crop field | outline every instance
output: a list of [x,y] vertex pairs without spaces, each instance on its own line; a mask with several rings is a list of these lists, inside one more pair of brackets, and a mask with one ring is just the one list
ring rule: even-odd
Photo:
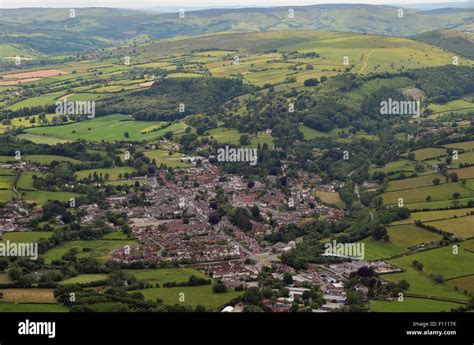
[[15,117],[10,120],[12,124],[4,124],[0,123],[0,132],[4,131],[8,128],[14,128],[12,127],[21,128],[28,128],[40,126],[52,123],[53,119],[59,117],[55,114],[46,114],[43,122],[40,120],[39,115],[35,115],[20,117]]
[[[70,249],[74,248],[78,249],[77,258],[92,257],[102,260],[107,260],[111,252],[127,245],[132,247],[138,244],[135,240],[95,240],[93,241],[72,241],[61,244],[50,249],[43,255],[46,263],[50,263],[55,260],[60,260],[63,255],[67,253]],[[88,248],[91,250],[84,251],[84,248]]]
[[402,303],[395,299],[392,301],[388,301],[374,300],[370,301],[370,310],[373,312],[439,312],[448,311],[459,308],[463,304],[459,304],[451,302],[434,300],[429,299],[417,298],[405,297]]
[[11,200],[15,197],[15,193],[13,191],[9,190],[4,190],[0,189],[0,202],[7,202]]
[[119,175],[123,175],[122,176],[126,173],[130,174],[135,171],[136,171],[133,167],[123,166],[125,167],[106,168],[92,169],[82,170],[75,172],[75,176],[79,179],[89,178],[89,174],[92,178],[95,172],[99,177],[101,176],[105,178],[105,174],[109,174],[109,180],[117,180],[120,178]]
[[8,107],[7,108],[7,109],[14,110],[18,110],[25,107],[43,106],[54,105],[57,99],[61,97],[64,93],[62,92],[52,92],[54,93],[45,94],[40,96],[29,98],[25,100],[16,103]]
[[474,208],[464,208],[460,209],[444,210],[421,212],[412,213],[408,219],[392,222],[392,225],[411,224],[416,220],[420,220],[424,222],[428,222],[430,221],[446,219],[468,215],[474,212]]
[[172,282],[180,283],[181,282],[187,282],[190,276],[194,275],[200,278],[210,279],[206,275],[195,269],[191,268],[159,268],[155,269],[146,269],[126,270],[126,272],[130,273],[135,276],[139,280],[146,281],[147,283],[154,284],[158,284],[163,285],[163,283]]
[[52,236],[53,232],[37,231],[22,231],[20,232],[11,232],[3,233],[2,242],[10,241],[12,243],[36,243],[39,239],[44,238],[48,238]]
[[172,167],[173,168],[190,166],[190,164],[186,162],[182,162],[179,160],[182,155],[176,152],[172,152],[172,155],[169,155],[169,151],[163,150],[154,150],[150,151],[145,151],[144,154],[148,157],[153,160],[154,159],[158,168],[162,163],[168,167]]
[[186,126],[182,123],[177,123],[157,131],[143,133],[142,130],[152,125],[160,124],[160,122],[146,121],[135,121],[125,115],[110,115],[89,120],[66,125],[31,128],[26,133],[49,136],[55,138],[74,140],[83,139],[91,141],[143,141],[152,140],[163,136],[166,132],[171,131],[176,134],[183,133]]
[[52,303],[56,303],[53,293],[53,289],[41,289],[33,288],[29,289],[13,288],[7,289],[1,289],[0,292],[3,293],[3,297],[2,301],[11,303],[16,302],[23,302]]
[[411,224],[407,225],[391,226],[387,228],[390,241],[391,242],[397,245],[407,248],[423,243],[427,243],[433,241],[441,240],[442,236]]
[[[202,305],[211,310],[217,311],[224,304],[244,293],[241,292],[213,293],[211,285],[205,285],[203,286],[184,287],[166,288],[153,288],[138,290],[137,291],[142,293],[145,297],[145,299],[152,299],[150,300],[163,299],[164,304],[171,305],[179,304],[188,305],[195,307],[198,305]],[[184,302],[180,302],[179,298],[181,293],[184,293]]]
[[450,173],[453,172],[457,173],[460,180],[461,179],[469,179],[474,178],[474,166],[465,168],[458,169],[454,169],[449,171]]
[[453,218],[446,220],[435,221],[428,223],[430,225],[448,232],[454,233],[457,237],[466,238],[474,237],[474,215],[471,216],[461,217],[457,218]]
[[11,185],[13,178],[12,176],[0,175],[0,189],[9,189]]

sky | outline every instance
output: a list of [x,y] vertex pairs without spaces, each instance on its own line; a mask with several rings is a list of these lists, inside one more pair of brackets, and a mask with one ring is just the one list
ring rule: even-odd
[[254,7],[289,6],[334,3],[356,3],[379,4],[410,4],[433,3],[462,2],[464,0],[261,0],[257,1],[253,0],[0,0],[0,8],[39,7],[54,7],[69,8],[92,7],[108,7],[131,8],[148,8],[164,6],[201,7],[209,7],[250,6]]

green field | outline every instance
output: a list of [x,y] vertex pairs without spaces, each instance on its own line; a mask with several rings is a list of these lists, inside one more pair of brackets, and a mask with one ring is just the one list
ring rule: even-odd
[[183,282],[187,282],[190,276],[194,275],[201,278],[210,279],[206,275],[195,269],[189,268],[159,268],[155,269],[148,269],[126,270],[125,271],[132,274],[139,280],[145,281],[151,284],[158,284],[162,285],[167,282],[174,282],[178,283]]
[[402,253],[406,251],[404,247],[396,244],[390,241],[388,242],[378,241],[374,239],[371,236],[357,242],[364,243],[364,249],[365,253],[364,260],[376,260],[384,258],[388,258]]
[[131,167],[125,166],[126,167],[104,168],[94,169],[82,170],[75,172],[75,176],[79,179],[89,178],[89,175],[93,176],[94,172],[96,172],[100,177],[101,173],[104,178],[105,178],[105,174],[109,174],[109,180],[115,180],[119,179],[119,175],[122,174],[122,176],[126,173],[131,174],[131,173],[136,171],[135,169]]
[[43,135],[39,135],[28,133],[30,134],[21,134],[17,136],[17,137],[21,139],[28,140],[35,143],[40,144],[54,145],[60,143],[65,143],[70,141],[71,140],[62,139]]
[[440,184],[446,183],[445,177],[439,174],[431,174],[433,175],[419,176],[419,177],[403,179],[390,181],[388,186],[386,190],[387,192],[394,191],[410,189],[421,187],[433,186],[433,179],[438,178],[440,179]]
[[169,151],[163,150],[154,150],[148,151],[143,152],[146,156],[153,160],[154,159],[158,168],[162,163],[168,167],[174,168],[190,166],[190,163],[182,162],[179,160],[182,155],[177,152],[172,152],[172,155],[169,155]]
[[[244,293],[241,292],[213,293],[211,285],[205,285],[203,286],[167,288],[151,288],[137,291],[142,293],[146,299],[156,300],[158,298],[163,300],[165,304],[170,305],[180,304],[193,306],[202,305],[206,307],[206,309],[211,309],[215,311],[220,311],[219,308],[224,304]],[[179,298],[181,293],[184,293],[185,302],[180,302]]]
[[2,240],[2,242],[6,242],[7,240],[13,243],[36,243],[41,238],[48,238],[52,236],[53,232],[39,231],[23,231],[19,232],[11,232],[3,233]]
[[[107,260],[110,258],[109,254],[116,249],[122,248],[127,245],[131,247],[139,245],[136,241],[132,240],[96,240],[92,241],[70,241],[56,246],[44,253],[45,262],[48,264],[55,260],[60,260],[63,255],[67,253],[70,249],[74,248],[78,249],[77,257],[81,258],[84,257],[93,257],[102,260]],[[83,248],[90,248],[90,251],[84,251]]]
[[[30,134],[43,135],[55,138],[74,140],[83,139],[91,141],[106,141],[110,142],[117,141],[146,141],[156,139],[164,135],[166,132],[171,131],[176,134],[183,133],[186,126],[182,123],[177,123],[157,131],[142,133],[142,130],[153,125],[161,124],[164,122],[144,121],[135,121],[126,115],[107,115],[109,116],[100,117],[93,119],[60,126],[52,126],[32,128],[27,129],[26,132]],[[125,137],[125,133],[128,133],[129,137]]]
[[413,151],[416,160],[420,161],[428,159],[447,155],[446,149],[440,148],[425,148],[414,151]]
[[[241,133],[234,129],[222,128],[216,128],[208,131],[208,137],[222,144],[228,144],[239,145],[239,141],[240,137],[243,133]],[[270,148],[272,147],[273,139],[271,135],[265,133],[261,133],[257,135],[250,135],[251,144],[247,146],[249,146],[257,148],[258,144],[263,145],[265,142]]]
[[447,219],[455,217],[464,216],[474,211],[474,209],[470,208],[465,208],[461,209],[443,210],[422,212],[418,212],[412,213],[408,219],[393,222],[392,225],[411,224],[416,220],[420,220],[424,222],[428,222],[429,221]]
[[387,228],[389,236],[390,242],[397,245],[407,248],[423,243],[427,243],[433,241],[441,240],[442,236],[411,224],[407,225],[391,226]]
[[108,276],[105,274],[80,274],[80,275],[61,281],[60,284],[71,284],[86,283],[103,280],[107,279]]
[[474,237],[474,214],[473,216],[469,216],[456,218],[452,218],[447,220],[436,221],[428,223],[430,225],[442,230],[453,233],[457,236],[463,238],[469,238]]
[[343,207],[346,205],[345,204],[340,197],[340,196],[338,192],[328,192],[318,191],[314,194],[318,197],[324,202],[328,204],[332,204],[337,206],[339,207]]
[[471,293],[474,293],[474,275],[470,275],[468,276],[462,277],[449,280],[445,283],[453,288],[457,288],[460,291],[465,291],[465,290]]
[[386,301],[374,300],[370,301],[370,310],[374,312],[438,312],[449,311],[452,309],[456,309],[463,305],[451,302],[417,298],[406,297],[401,303],[396,299],[392,301]]
[[68,157],[56,155],[29,155],[24,157],[25,161],[33,163],[37,163],[47,165],[54,161],[63,162],[69,162],[74,164],[78,164],[82,162],[78,160]]
[[33,176],[37,176],[38,177],[43,176],[43,173],[39,172],[21,172],[20,176],[17,183],[17,187],[22,190],[28,190],[32,191],[36,190],[33,185]]
[[445,147],[450,148],[457,149],[470,150],[474,149],[474,141],[465,141],[467,142],[462,142],[449,144],[445,145]]
[[37,303],[6,303],[0,302],[0,312],[20,312],[24,313],[41,312],[69,312],[68,308],[61,305],[49,303],[45,304]]
[[70,192],[62,192],[40,191],[28,191],[21,194],[24,201],[30,202],[34,202],[40,205],[44,205],[47,201],[52,200],[56,200],[65,202],[70,200],[71,198],[79,196],[79,194]]
[[397,171],[414,172],[415,168],[416,162],[408,160],[403,159],[388,163],[383,167],[372,167],[369,171],[371,174],[377,171],[381,171],[387,173],[392,173]]
[[408,256],[404,256],[390,261],[396,265],[403,268],[409,268],[415,259],[423,264],[425,273],[438,274],[442,275],[446,279],[470,274],[474,274],[474,253],[459,249],[458,254],[454,254],[452,246],[448,246],[416,253]]

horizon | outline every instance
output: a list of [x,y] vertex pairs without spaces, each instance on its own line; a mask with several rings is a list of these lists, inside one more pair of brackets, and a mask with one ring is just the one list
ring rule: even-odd
[[53,0],[49,1],[41,0],[3,0],[0,4],[0,9],[40,8],[107,8],[130,9],[143,10],[165,8],[176,8],[180,7],[194,9],[219,8],[266,8],[277,7],[300,6],[323,5],[338,5],[349,4],[358,5],[413,6],[419,6],[438,5],[442,6],[452,4],[469,4],[470,0],[400,0],[396,1],[374,0],[341,1],[337,0],[326,0],[322,1],[308,0],[265,0],[259,5],[255,5],[254,1],[250,0],[226,0],[224,4],[217,0],[190,0],[177,2],[171,1],[165,1],[157,5],[154,0],[138,0],[132,5],[126,0],[99,0],[95,1],[87,0]]

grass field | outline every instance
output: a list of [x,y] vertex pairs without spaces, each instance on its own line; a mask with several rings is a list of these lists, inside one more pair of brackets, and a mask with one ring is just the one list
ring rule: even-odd
[[[171,131],[177,134],[183,133],[186,126],[182,123],[177,123],[157,131],[142,133],[142,130],[153,125],[161,124],[160,122],[150,121],[134,121],[128,115],[110,115],[80,122],[58,126],[52,126],[32,128],[25,130],[30,134],[43,135],[55,138],[74,140],[83,139],[91,141],[106,141],[110,142],[117,141],[144,141],[156,139],[164,135],[166,132]],[[128,133],[128,138],[124,135]]]
[[[208,131],[208,137],[220,143],[224,144],[228,144],[239,145],[239,138],[243,134],[234,129],[222,128],[216,128]],[[272,147],[273,139],[271,135],[266,133],[262,133],[258,135],[251,135],[250,138],[251,144],[247,145],[255,148],[259,145],[257,144],[263,145],[265,142],[270,148]]]
[[35,189],[33,185],[33,176],[39,177],[44,175],[40,172],[21,172],[20,176],[17,183],[17,187],[22,190],[27,190],[34,191]]
[[0,190],[0,202],[7,202],[11,200],[15,197],[15,193],[13,191],[9,190]]
[[122,240],[124,240],[128,239],[127,235],[122,232],[111,232],[106,234],[101,238],[105,239],[118,240],[116,239]]
[[372,167],[369,171],[371,174],[377,171],[381,171],[386,173],[390,173],[398,171],[413,172],[415,171],[415,168],[416,162],[409,160],[403,159],[388,163],[383,167]]
[[1,175],[0,176],[0,189],[1,189],[5,190],[10,188],[11,185],[13,180],[13,176]]
[[474,178],[474,166],[470,167],[465,168],[449,170],[449,174],[450,173],[454,172],[458,174],[459,179],[469,179]]
[[466,301],[470,299],[470,297],[455,291],[448,286],[444,284],[435,283],[426,273],[420,272],[409,266],[407,267],[402,267],[406,270],[401,273],[394,273],[383,275],[382,278],[391,282],[397,283],[401,280],[406,280],[411,286],[405,291],[408,293],[432,297],[437,297],[448,298],[461,301]]
[[105,274],[80,274],[80,275],[61,281],[60,284],[69,284],[86,283],[103,280],[107,279],[108,276]]
[[148,283],[153,284],[161,284],[168,282],[187,282],[190,276],[194,275],[201,278],[210,279],[206,275],[199,271],[192,268],[158,268],[156,269],[148,269],[126,270],[125,271],[134,275],[138,280],[142,280]]
[[[102,260],[106,260],[110,257],[109,255],[112,251],[128,245],[132,247],[138,244],[135,240],[96,240],[94,241],[70,241],[56,246],[44,253],[45,262],[48,264],[55,260],[60,260],[63,255],[73,248],[77,248],[78,252],[77,257],[81,258],[84,257],[93,257]],[[84,251],[84,248],[92,249],[89,251]]]
[[415,259],[424,265],[424,272],[433,274],[434,275],[442,275],[446,279],[470,274],[474,274],[474,253],[459,249],[458,254],[454,254],[452,246],[448,246],[416,253],[408,256],[404,256],[390,261],[396,265],[403,268],[409,268]]
[[0,284],[4,284],[11,283],[12,281],[9,277],[7,273],[0,273]]
[[432,241],[441,240],[442,236],[411,224],[407,225],[391,226],[387,228],[389,236],[390,241],[394,244],[407,248],[423,243],[427,243]]
[[417,150],[412,152],[415,154],[415,159],[419,161],[437,157],[447,155],[446,149],[440,148],[425,148]]
[[43,135],[39,135],[28,133],[30,134],[21,134],[17,136],[17,137],[21,139],[28,140],[37,144],[41,144],[54,145],[59,143],[63,143],[70,142],[70,140],[62,139]]
[[470,208],[462,208],[464,209],[441,210],[436,211],[418,212],[412,213],[408,219],[393,222],[392,225],[411,224],[416,220],[420,220],[426,222],[436,220],[447,219],[455,217],[463,216],[469,214],[474,211],[474,209]]
[[94,169],[82,170],[75,172],[75,176],[79,179],[89,178],[88,177],[90,174],[92,177],[95,171],[100,177],[101,173],[104,178],[106,173],[110,175],[109,180],[115,180],[119,179],[119,175],[121,174],[122,176],[126,173],[130,174],[135,171],[136,171],[134,168],[125,166],[126,167],[104,168]]
[[456,288],[460,291],[467,291],[471,293],[474,293],[474,275],[469,275],[469,276],[452,279],[447,281],[446,284],[452,287],[452,288]]
[[[244,293],[241,292],[213,293],[211,285],[205,285],[203,286],[186,287],[166,288],[151,288],[137,291],[140,292],[145,296],[145,299],[157,300],[158,298],[163,300],[165,304],[170,305],[180,304],[193,306],[202,305],[206,307],[206,309],[211,309],[215,311],[220,311],[219,309],[222,305]],[[184,302],[180,302],[179,298],[181,293],[184,293]]]
[[474,148],[474,141],[465,141],[467,142],[463,142],[448,144],[444,146],[448,148],[458,149],[469,150],[473,150]]
[[436,221],[428,223],[430,225],[443,230],[449,232],[453,233],[459,237],[463,238],[467,238],[474,237],[474,214],[473,216],[469,216],[456,218],[452,218],[447,220]]
[[162,163],[169,167],[173,168],[190,166],[190,163],[182,162],[179,160],[182,155],[176,152],[172,152],[173,154],[169,156],[169,151],[163,150],[154,150],[148,151],[143,152],[146,156],[153,160],[154,159],[158,168]]
[[374,312],[439,312],[448,311],[459,308],[461,304],[451,302],[417,298],[405,297],[402,303],[396,299],[392,301],[386,301],[374,300],[370,301],[370,310]]
[[446,183],[436,186],[432,185],[432,186],[409,189],[398,191],[389,191],[382,194],[384,204],[389,205],[397,204],[399,198],[403,198],[404,204],[422,202],[426,201],[426,197],[431,196],[432,201],[445,201],[453,198],[453,193],[460,193],[460,198],[464,198],[474,196],[474,192],[464,188],[457,183]]
[[39,231],[23,231],[19,232],[11,232],[3,233],[2,240],[2,242],[6,242],[8,240],[12,243],[36,243],[41,238],[48,238],[52,236],[53,232]]
[[402,253],[407,250],[402,246],[394,243],[390,241],[388,242],[377,241],[370,236],[366,238],[357,242],[364,243],[364,249],[365,253],[364,258],[366,260],[376,260],[384,258],[388,258]]
[[474,196],[464,198],[455,200],[446,200],[426,202],[422,202],[405,204],[405,208],[406,207],[411,210],[434,210],[442,208],[450,208],[454,206],[461,207],[467,207],[468,202],[474,200]]
[[33,163],[37,163],[47,165],[54,161],[63,162],[69,162],[74,164],[78,164],[82,162],[79,160],[64,156],[54,155],[29,155],[24,157],[25,161]]
[[48,201],[51,200],[65,201],[69,201],[71,198],[79,196],[79,194],[70,192],[62,192],[40,191],[28,191],[21,194],[24,201],[30,202],[34,202],[38,204],[38,205],[42,205]]
[[34,303],[6,303],[0,302],[0,312],[20,312],[24,313],[41,312],[69,312],[68,308],[58,304],[46,303],[48,304]]
[[324,202],[328,204],[332,204],[340,207],[344,207],[346,205],[345,204],[340,197],[339,193],[335,192],[328,192],[318,191],[317,190],[316,195],[318,197]]
[[431,175],[421,176],[417,177],[390,181],[388,186],[386,190],[388,192],[392,191],[403,190],[421,187],[433,186],[433,179],[438,178],[440,179],[440,184],[446,183],[446,178],[439,174],[433,174]]

